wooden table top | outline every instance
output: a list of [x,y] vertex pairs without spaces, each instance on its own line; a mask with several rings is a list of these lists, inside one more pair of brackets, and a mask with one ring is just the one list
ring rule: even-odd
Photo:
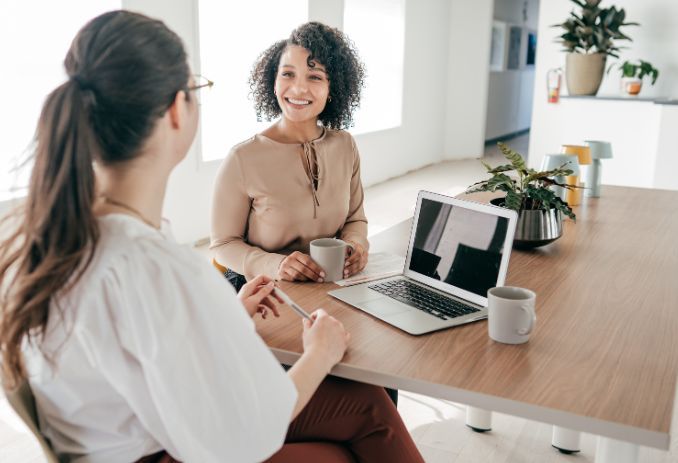
[[[528,287],[537,293],[537,326],[528,344],[507,346],[490,340],[486,320],[422,336],[410,335],[327,295],[335,284],[283,283],[282,287],[297,303],[310,310],[321,306],[343,323],[353,336],[348,353],[332,373],[338,376],[415,392],[652,447],[668,449],[678,366],[678,244],[678,191],[656,190],[603,186],[601,198],[587,198],[576,209],[577,223],[565,220],[563,237],[550,245],[531,251],[512,251],[506,285]],[[256,320],[258,331],[282,363],[293,363],[302,351],[300,319],[291,310],[285,310],[279,319]],[[372,251],[406,249],[410,221],[406,221],[372,238]]]

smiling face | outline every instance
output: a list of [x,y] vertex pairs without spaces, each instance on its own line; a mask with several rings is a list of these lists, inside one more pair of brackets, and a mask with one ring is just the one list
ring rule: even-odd
[[318,115],[324,110],[329,94],[329,80],[324,66],[316,61],[307,62],[311,52],[301,46],[289,45],[281,55],[275,82],[275,91],[277,100],[284,117],[290,121],[295,122],[317,121]]

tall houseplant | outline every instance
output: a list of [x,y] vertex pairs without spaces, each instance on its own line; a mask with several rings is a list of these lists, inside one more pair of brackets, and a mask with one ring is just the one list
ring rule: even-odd
[[[506,193],[505,197],[492,200],[493,204],[518,211],[519,216],[514,243],[518,247],[528,248],[540,246],[551,242],[560,237],[562,233],[562,213],[576,221],[576,216],[569,205],[551,190],[550,186],[559,186],[570,190],[577,187],[557,182],[555,177],[572,175],[573,171],[564,165],[550,171],[537,171],[528,167],[521,155],[503,143],[498,143],[499,148],[509,163],[494,167],[482,162],[491,178],[478,182],[468,187],[466,193],[470,193],[487,191],[492,192],[501,191]],[[507,175],[514,171],[514,176]]]
[[600,86],[604,72],[607,55],[617,58],[620,49],[616,44],[616,40],[627,40],[631,42],[631,38],[621,31],[622,26],[638,25],[637,23],[625,22],[626,14],[624,9],[618,9],[614,6],[603,8],[599,6],[602,0],[570,0],[580,8],[579,12],[572,11],[567,20],[560,24],[554,26],[565,30],[557,39],[563,46],[566,55],[566,79],[568,90],[571,95],[595,95]]

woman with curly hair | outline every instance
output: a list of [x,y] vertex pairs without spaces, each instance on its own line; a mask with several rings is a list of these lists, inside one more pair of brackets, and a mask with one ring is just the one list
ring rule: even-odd
[[353,111],[358,107],[364,79],[364,69],[351,42],[341,31],[317,22],[309,22],[295,29],[287,40],[278,41],[260,55],[251,74],[250,83],[258,118],[279,119],[267,129],[234,147],[221,166],[216,180],[213,199],[211,245],[217,262],[227,268],[226,276],[237,287],[260,273],[274,279],[323,282],[324,271],[308,255],[310,241],[317,238],[337,237],[351,244],[344,272],[345,278],[363,269],[368,256],[367,221],[363,209],[363,190],[360,178],[360,161],[355,141],[345,129],[351,126]]

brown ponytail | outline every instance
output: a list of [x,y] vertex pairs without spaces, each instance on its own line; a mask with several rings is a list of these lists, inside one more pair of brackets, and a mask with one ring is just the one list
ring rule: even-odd
[[15,387],[26,375],[20,350],[25,337],[35,343],[43,335],[50,316],[55,309],[54,296],[75,284],[91,262],[99,236],[99,230],[92,208],[95,198],[95,181],[93,162],[108,164],[124,162],[137,156],[159,117],[163,115],[179,91],[185,88],[189,78],[185,52],[180,39],[161,22],[135,13],[116,11],[99,16],[83,27],[74,40],[64,62],[69,80],[54,90],[45,101],[37,128],[33,170],[25,204],[2,223],[15,223],[15,229],[0,246],[0,344],[3,377],[7,387]]

